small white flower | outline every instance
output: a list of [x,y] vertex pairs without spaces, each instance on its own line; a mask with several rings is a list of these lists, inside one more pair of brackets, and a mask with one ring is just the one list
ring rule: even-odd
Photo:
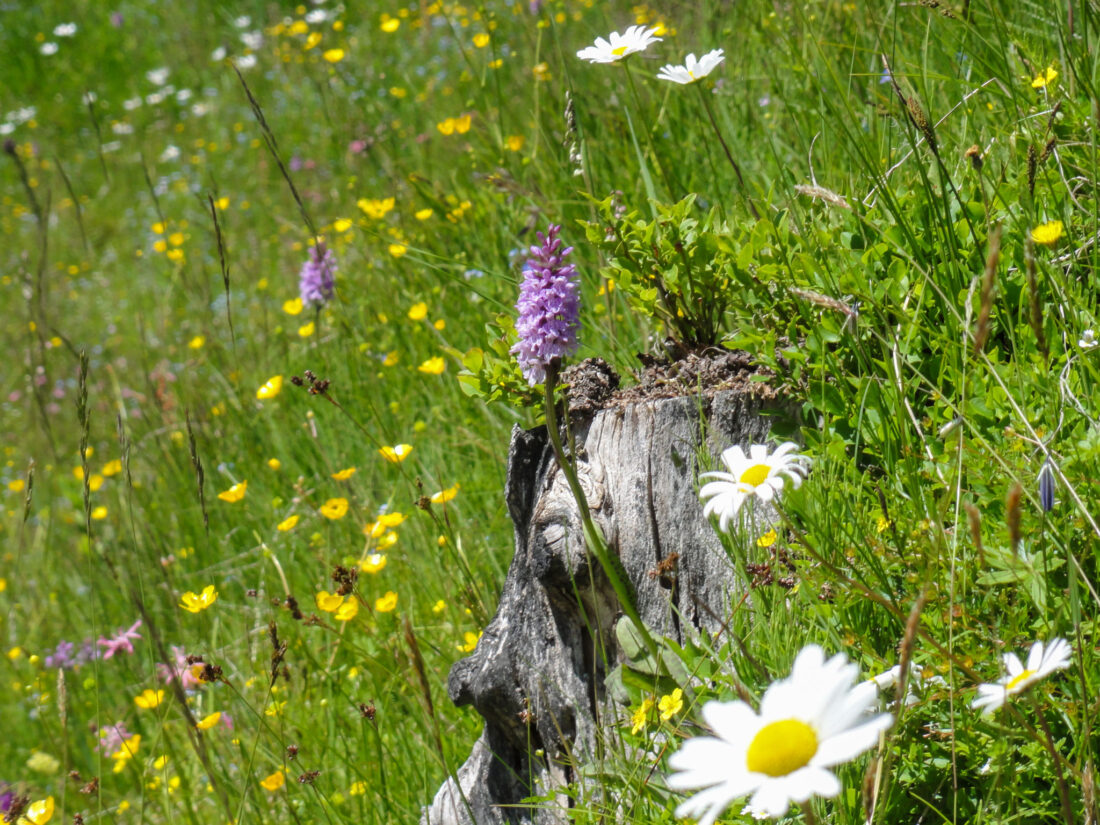
[[176,160],[179,158],[181,153],[178,147],[174,145],[168,145],[159,156],[159,162],[168,162]]
[[46,41],[40,47],[40,52],[42,55],[49,56],[56,54],[59,48],[57,43],[52,41]]
[[1056,638],[1045,645],[1042,641],[1035,641],[1029,652],[1026,668],[1015,654],[1011,652],[1004,655],[1003,660],[1007,674],[995,684],[982,684],[978,686],[978,696],[972,703],[973,708],[983,708],[984,714],[991,714],[1002,706],[1010,695],[1019,694],[1031,685],[1055,671],[1069,666],[1073,650],[1065,639]]
[[143,99],[140,97],[135,97],[123,101],[122,105],[125,111],[132,111],[143,106]]
[[157,92],[151,93],[145,97],[145,103],[152,106],[158,105],[163,102],[166,96],[161,90]]
[[766,502],[770,501],[782,490],[785,476],[794,488],[798,488],[807,472],[810,459],[793,452],[798,446],[792,442],[782,443],[770,457],[766,445],[751,445],[747,457],[740,446],[729,447],[720,457],[729,472],[709,472],[701,474],[700,478],[715,478],[700,489],[699,496],[705,503],[704,516],[719,515],[719,529],[727,533],[731,521],[748,498],[754,495]]
[[693,53],[686,57],[684,65],[665,65],[657,75],[658,79],[666,80],[683,85],[691,84],[707,76],[719,65],[724,61],[724,53],[721,48],[707,53],[697,60]]
[[1082,349],[1091,349],[1095,347],[1100,343],[1097,339],[1096,332],[1090,328],[1083,331],[1082,335],[1078,342],[1078,346]]
[[236,59],[235,63],[237,67],[242,70],[252,69],[257,63],[257,57],[253,54],[247,54]]
[[593,63],[610,63],[618,61],[633,53],[642,51],[654,42],[660,41],[662,38],[655,36],[656,28],[648,28],[639,25],[628,28],[621,36],[618,32],[611,32],[610,41],[598,36],[594,45],[576,52],[578,57]]
[[314,9],[307,13],[304,18],[305,22],[311,25],[316,25],[325,22],[328,17],[328,13],[323,9]]
[[186,88],[178,91],[175,96],[178,103],[182,104],[190,100],[193,96],[192,90]]
[[241,33],[240,39],[248,49],[255,51],[260,49],[263,44],[263,34],[259,31],[254,31]]
[[748,804],[752,816],[783,817],[792,802],[803,803],[815,795],[833,797],[842,789],[831,768],[852,759],[875,745],[881,733],[893,723],[890,713],[867,717],[877,698],[877,687],[869,680],[853,686],[859,670],[840,653],[826,661],[823,649],[811,644],[798,653],[790,676],[769,686],[756,712],[744,702],[707,702],[702,715],[716,736],[689,739],[670,759],[669,764],[677,772],[668,777],[668,785],[675,790],[702,788],[700,792],[679,805],[675,816],[697,818],[699,825],[711,825],[734,800],[752,794]]
[[165,66],[157,69],[151,70],[146,72],[146,77],[148,81],[155,85],[160,86],[164,85],[171,70]]
[[94,103],[99,99],[95,91],[91,90],[87,90],[82,96],[82,102],[86,105]]
[[216,62],[220,62],[225,58],[227,54],[227,50],[223,47],[218,47],[212,52],[210,57],[211,61]]
[[114,121],[111,126],[112,132],[116,135],[128,135],[133,133],[133,126],[128,123],[120,121]]
[[193,116],[200,117],[206,115],[210,110],[209,104],[203,102],[192,104],[190,111]]
[[12,123],[6,122],[0,124],[0,136],[6,136],[11,134],[15,131],[16,125]]
[[76,23],[71,22],[59,24],[52,30],[55,37],[73,37],[77,32],[78,28]]
[[234,20],[234,24],[236,27],[241,29],[246,28],[251,24],[251,18],[246,15],[238,17]]

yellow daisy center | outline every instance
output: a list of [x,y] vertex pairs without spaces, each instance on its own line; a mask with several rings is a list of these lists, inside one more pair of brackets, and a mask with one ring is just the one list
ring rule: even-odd
[[817,734],[809,725],[797,719],[787,719],[765,725],[754,737],[747,750],[746,763],[749,771],[774,777],[785,776],[806,765],[818,750]]
[[742,473],[739,479],[740,483],[748,485],[752,487],[756,487],[763,483],[768,477],[771,471],[771,467],[766,464],[756,464],[751,466]]
[[625,46],[620,46],[612,49],[612,54],[616,56],[623,56],[626,51],[627,47]]
[[1023,682],[1035,675],[1035,671],[1025,669],[1005,685],[1006,691],[1011,691],[1019,686]]

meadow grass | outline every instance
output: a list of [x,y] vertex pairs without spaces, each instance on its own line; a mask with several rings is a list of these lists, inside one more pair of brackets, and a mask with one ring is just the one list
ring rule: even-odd
[[[635,4],[563,1],[448,4],[72,2],[12,3],[0,11],[0,157],[3,325],[0,606],[3,638],[0,721],[8,732],[0,779],[30,803],[53,798],[55,821],[411,822],[467,754],[481,720],[446,700],[446,674],[492,616],[513,544],[502,492],[509,430],[542,420],[506,350],[522,264],[537,232],[559,223],[582,274],[582,356],[602,356],[624,373],[721,293],[724,305],[705,344],[748,349],[800,413],[774,429],[797,439],[815,463],[806,484],[782,499],[783,523],[773,536],[725,535],[733,566],[758,571],[751,601],[730,606],[728,637],[699,640],[682,652],[691,700],[667,715],[637,710],[672,694],[672,682],[638,693],[573,795],[576,821],[671,822],[682,796],[665,788],[666,758],[697,726],[705,698],[758,697],[809,641],[848,655],[866,678],[903,662],[913,700],[884,693],[897,720],[879,749],[841,770],[841,796],[815,804],[818,817],[837,822],[1094,822],[1098,507],[1097,328],[1097,14],[1089,2]],[[1073,644],[1073,665],[991,717],[970,708],[976,685],[1001,676],[1001,655],[1057,636]],[[692,195],[675,225],[697,268],[675,271],[682,313],[662,306],[648,268],[622,253],[631,234],[671,238],[673,205]],[[575,51],[633,23],[659,27],[663,41],[617,65],[589,65]],[[337,261],[335,298],[318,308],[298,301],[298,272],[320,240]],[[719,47],[727,58],[704,82],[685,87],[655,79],[660,66]],[[1054,483],[1054,507],[1040,501],[1042,467]],[[50,818],[41,805],[26,814],[37,825]],[[748,820],[736,803],[722,819]]]

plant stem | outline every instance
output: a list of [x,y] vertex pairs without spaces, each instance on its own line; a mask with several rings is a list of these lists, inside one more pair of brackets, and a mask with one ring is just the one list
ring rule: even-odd
[[601,532],[592,519],[589,506],[572,461],[565,456],[562,446],[555,407],[554,394],[559,366],[558,359],[554,360],[546,369],[545,396],[545,417],[548,434],[558,465],[566,479],[580,512],[586,543],[590,551],[594,554],[613,588],[624,613],[632,622],[656,661],[659,656],[658,647],[638,613],[630,589],[611,560],[610,552]]
[[752,200],[748,195],[744,179],[739,166],[734,158],[730,149],[723,136],[715,118],[709,96],[701,85],[695,84],[699,91],[704,109],[714,132],[738,180],[740,194],[755,219],[759,220],[760,216]]
[[1052,757],[1056,772],[1057,785],[1063,816],[1067,825],[1071,825],[1075,822],[1067,784],[1058,753],[1055,746],[1053,736],[1041,707],[1032,695],[1030,698],[1036,713],[1037,718],[1044,735],[1043,743]]

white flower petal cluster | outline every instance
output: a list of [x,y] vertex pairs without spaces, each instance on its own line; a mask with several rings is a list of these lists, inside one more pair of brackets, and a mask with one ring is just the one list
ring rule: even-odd
[[703,789],[677,807],[676,816],[696,818],[700,825],[711,825],[734,800],[752,794],[747,807],[754,816],[780,817],[787,813],[791,803],[801,803],[816,795],[833,798],[842,788],[831,768],[852,759],[875,745],[881,733],[893,723],[891,714],[867,715],[877,700],[877,687],[870,680],[855,684],[859,669],[840,653],[826,660],[823,649],[811,644],[798,654],[789,677],[771,684],[761,701],[759,714],[744,702],[708,702],[701,711],[714,736],[689,739],[668,761],[674,771],[667,783],[675,790]]
[[657,74],[657,78],[683,85],[688,85],[706,77],[719,65],[724,61],[724,52],[721,48],[709,52],[697,60],[693,52],[687,56],[683,65],[666,64]]
[[657,29],[637,25],[629,28],[621,35],[617,32],[612,32],[608,41],[601,37],[596,38],[595,44],[577,52],[578,57],[593,63],[611,63],[616,62],[633,53],[642,51],[652,44],[663,39],[655,35]]
[[978,696],[972,703],[973,708],[983,708],[984,714],[991,714],[1002,706],[1007,700],[1009,696],[1021,693],[1031,685],[1055,671],[1069,667],[1073,649],[1065,639],[1056,638],[1046,644],[1037,640],[1031,647],[1025,668],[1015,653],[1006,653],[1003,658],[1006,674],[998,683],[978,685]]
[[792,442],[784,442],[769,457],[766,445],[751,445],[747,456],[740,446],[733,446],[725,450],[720,457],[728,472],[715,471],[701,474],[700,479],[716,479],[703,485],[699,494],[704,503],[704,516],[718,515],[720,531],[727,532],[731,521],[748,498],[755,496],[766,502],[771,501],[782,489],[787,479],[795,489],[800,486],[809,469],[810,459],[795,452],[799,446]]

